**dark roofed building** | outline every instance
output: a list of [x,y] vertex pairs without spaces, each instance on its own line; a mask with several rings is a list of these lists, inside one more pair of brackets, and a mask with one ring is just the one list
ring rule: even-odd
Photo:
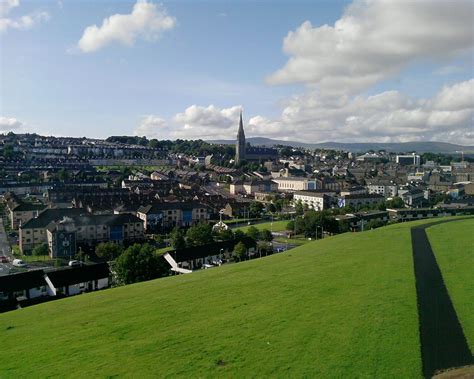
[[19,230],[19,240],[20,250],[24,253],[33,249],[34,247],[43,243],[47,243],[47,237],[46,230],[49,224],[55,221],[59,221],[65,217],[71,217],[78,216],[85,213],[84,209],[74,208],[66,208],[62,209],[47,209],[40,213],[39,213],[37,217],[31,219],[21,226]]
[[144,240],[144,234],[143,221],[134,215],[128,214],[111,214],[109,215],[83,215],[75,217],[66,217],[59,221],[55,221],[47,226],[47,240],[51,258],[59,257],[68,258],[72,258],[75,254],[78,246],[89,247],[93,247],[102,242],[130,243]]
[[242,118],[242,111],[240,115],[239,127],[237,135],[236,146],[235,163],[240,163],[244,161],[267,161],[269,160],[274,161],[278,159],[278,151],[275,149],[263,147],[249,147],[246,145],[246,141]]
[[101,289],[109,287],[110,270],[107,263],[101,263],[99,264],[85,265],[77,267],[65,268],[48,273],[48,276],[55,289],[57,294],[62,294],[68,296]]
[[144,222],[144,227],[146,231],[160,231],[170,229],[176,226],[185,227],[194,225],[200,222],[206,222],[209,218],[209,209],[206,205],[196,202],[164,202],[162,203],[157,203],[140,207],[137,212],[137,216]]
[[23,298],[30,299],[48,295],[48,290],[44,272],[41,270],[35,270],[16,274],[0,276],[0,301],[14,300],[21,297]]

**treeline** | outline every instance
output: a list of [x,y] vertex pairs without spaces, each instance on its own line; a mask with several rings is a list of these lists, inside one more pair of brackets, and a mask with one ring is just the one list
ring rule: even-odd
[[173,153],[183,153],[189,155],[197,156],[216,155],[229,157],[229,159],[234,157],[235,153],[235,147],[232,145],[214,145],[200,139],[198,140],[184,140],[178,139],[174,141],[170,140],[147,139],[145,136],[141,137],[135,136],[111,136],[105,140],[109,142],[144,146],[156,149],[164,150]]

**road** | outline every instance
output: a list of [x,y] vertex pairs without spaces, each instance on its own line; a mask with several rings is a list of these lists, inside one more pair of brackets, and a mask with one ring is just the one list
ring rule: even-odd
[[[0,217],[0,255],[8,256],[6,257],[10,258],[10,261],[14,260],[13,259],[13,254],[12,256],[10,245],[8,241],[8,237],[7,237],[3,223],[3,221]],[[12,266],[11,263],[0,263],[0,275],[6,275],[10,273],[10,270]]]

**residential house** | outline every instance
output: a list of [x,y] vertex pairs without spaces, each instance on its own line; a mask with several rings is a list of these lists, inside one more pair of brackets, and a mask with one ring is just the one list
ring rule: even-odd
[[137,216],[143,221],[145,230],[148,232],[153,232],[171,229],[176,226],[183,227],[194,225],[200,222],[206,222],[209,218],[209,211],[207,206],[196,202],[165,202],[140,207],[137,212]]

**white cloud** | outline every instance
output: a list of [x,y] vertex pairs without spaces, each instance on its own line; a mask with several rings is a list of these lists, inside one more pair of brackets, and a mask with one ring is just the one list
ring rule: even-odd
[[19,0],[1,0],[0,3],[0,17],[2,17],[8,15],[10,11],[14,8],[19,6],[20,4]]
[[[273,119],[259,115],[252,116],[244,125],[246,137],[259,136],[285,140],[293,140],[311,143],[330,141],[343,142],[396,142],[419,141],[444,141],[467,145],[474,144],[474,78],[463,82],[443,87],[430,99],[413,99],[397,91],[387,91],[370,96],[352,96],[322,95],[320,91],[314,90],[302,95],[293,96],[285,101],[280,116]],[[153,115],[144,117],[134,134],[151,138],[170,139],[232,139],[236,137],[241,106],[237,105],[227,108],[220,108],[214,105],[204,106],[192,105],[168,121]]]
[[176,138],[191,139],[195,138],[208,139],[216,139],[225,138],[232,134],[235,134],[238,126],[239,116],[242,107],[238,105],[227,108],[219,108],[213,105],[207,107],[192,105],[183,112],[176,115],[173,120],[178,126],[174,131],[172,135]]
[[464,144],[474,144],[473,122],[474,112],[474,78],[467,81],[444,87],[431,99],[411,99],[397,91],[388,91],[372,96],[324,96],[317,90],[287,100],[280,118],[273,120],[258,116],[250,119],[248,129],[254,135],[273,137],[291,136],[289,139],[312,142],[332,141],[361,142],[375,141],[380,142],[397,142],[424,140],[446,141]]
[[0,132],[11,131],[16,130],[22,127],[24,124],[20,121],[15,118],[9,117],[0,116]]
[[317,85],[324,93],[353,94],[395,74],[412,62],[422,59],[445,60],[473,47],[474,41],[472,30],[474,19],[472,2],[468,0],[460,0],[455,2],[443,1],[427,1],[357,0],[346,8],[341,18],[333,26],[325,25],[314,28],[308,20],[294,31],[290,31],[283,42],[283,50],[290,57],[285,66],[268,77],[268,82],[272,84],[286,84],[298,82],[312,86]]
[[20,0],[0,0],[0,32],[3,32],[10,28],[20,30],[28,30],[32,28],[36,25],[42,22],[48,21],[50,17],[48,13],[44,11],[38,11],[25,15],[15,18],[9,17],[10,11],[15,8],[20,6]]
[[146,115],[142,120],[140,124],[134,131],[134,135],[139,136],[146,136],[149,138],[154,138],[163,139],[167,135],[168,131],[166,128],[166,122],[164,119],[154,115]]
[[128,46],[132,46],[137,38],[141,38],[153,41],[158,39],[162,32],[173,28],[176,24],[176,19],[168,15],[165,9],[161,6],[145,0],[138,0],[130,14],[116,14],[104,19],[101,26],[93,25],[87,27],[78,43],[78,47],[82,52],[87,53],[96,51],[113,42],[118,42]]

